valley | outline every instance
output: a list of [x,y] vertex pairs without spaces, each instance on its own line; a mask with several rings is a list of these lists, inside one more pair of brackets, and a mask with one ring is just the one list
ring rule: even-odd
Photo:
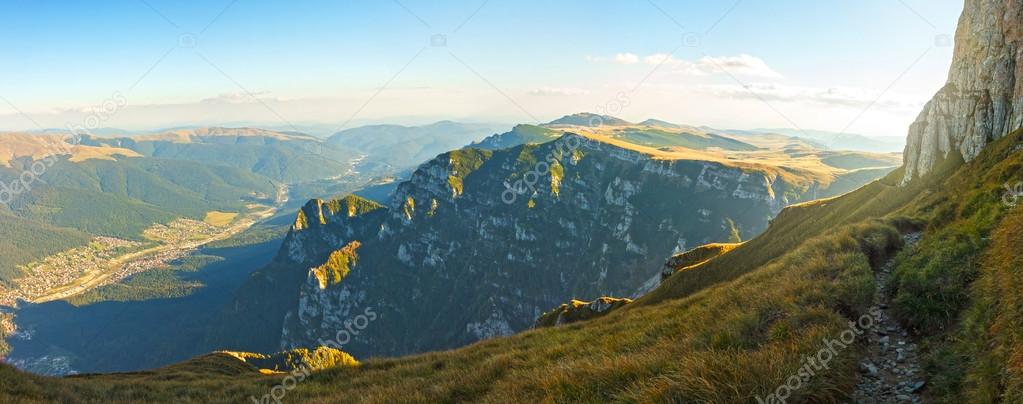
[[0,290],[0,305],[15,306],[18,300],[24,300],[35,304],[69,298],[98,287],[119,282],[129,277],[177,260],[208,244],[230,238],[275,215],[283,204],[287,202],[287,185],[278,185],[273,206],[247,205],[249,211],[239,218],[231,220],[218,226],[201,221],[185,219],[177,219],[165,225],[157,223],[143,232],[146,241],[141,242],[105,237],[96,237],[88,246],[65,251],[50,257],[43,258],[41,263],[28,265],[22,270],[31,275],[15,280],[18,287]]
[[[527,330],[541,314],[561,304],[566,296],[587,300],[608,296],[637,297],[656,287],[664,257],[706,243],[742,240],[757,236],[780,210],[791,204],[848,192],[893,170],[899,156],[861,153],[842,168],[824,163],[832,154],[793,139],[759,146],[665,122],[634,124],[617,118],[598,128],[572,124],[594,120],[593,114],[576,114],[536,127],[522,125],[464,148],[442,154],[419,166],[388,199],[379,203],[355,196],[309,201],[300,211],[275,260],[241,287],[232,308],[225,312],[212,336],[223,344],[254,352],[306,347],[326,339],[344,322],[344,314],[368,305],[381,313],[374,326],[353,338],[344,349],[357,357],[401,355],[460,346]],[[330,283],[322,273],[314,276],[309,268],[321,268],[339,253],[354,263],[339,269]],[[714,142],[693,150],[694,137]],[[646,133],[659,138],[661,143],[648,146]],[[667,146],[677,140],[688,146]]]
[[855,403],[1023,403],[1023,89],[1023,0],[708,2],[409,2],[145,2],[144,7],[105,2],[49,8],[29,1],[5,6],[0,98],[0,403]]
[[[619,243],[640,261],[625,260],[630,266],[656,267],[656,256],[686,249],[688,244],[755,236],[777,209],[800,198],[841,193],[891,170],[897,157],[846,152],[852,159],[839,167],[824,163],[833,153],[825,153],[793,138],[748,136],[745,141],[656,120],[639,125],[619,120],[619,127],[592,128],[564,123],[590,119],[590,115],[578,114],[530,131],[536,135],[520,137],[521,124],[510,131],[466,142],[468,148],[440,154],[414,170],[402,172],[370,154],[356,154],[344,172],[286,184],[275,183],[274,191],[255,190],[232,209],[212,208],[138,230],[141,237],[96,237],[90,247],[78,247],[54,254],[21,270],[32,275],[16,279],[20,289],[5,289],[5,300],[13,307],[20,298],[26,305],[15,311],[9,359],[37,372],[58,373],[141,369],[140,365],[114,348],[84,347],[59,335],[70,332],[107,333],[86,323],[105,324],[106,305],[136,305],[140,315],[153,307],[145,302],[167,301],[186,306],[214,292],[246,302],[255,287],[250,283],[211,285],[202,280],[226,263],[207,251],[228,251],[276,244],[289,237],[277,230],[304,220],[333,221],[325,212],[353,211],[380,216],[379,207],[391,207],[407,217],[382,225],[385,231],[401,231],[412,222],[429,220],[455,230],[460,225],[447,219],[460,204],[474,211],[488,205],[486,198],[502,198],[504,185],[480,187],[487,175],[521,177],[546,155],[557,155],[548,191],[530,196],[528,206],[495,204],[482,238],[472,242],[475,250],[492,243],[488,238],[505,237],[502,227],[514,223],[516,234],[510,244],[553,243],[559,250],[588,232],[581,213],[623,209],[629,224],[608,223],[615,238],[597,245],[605,252]],[[514,314],[482,308],[484,316],[459,326],[467,331],[436,342],[426,339],[413,349],[377,340],[372,350],[351,344],[347,350],[359,355],[412,352],[439,346],[458,346],[472,341],[511,333],[527,327],[543,312],[559,304],[565,292],[548,292],[527,310]],[[626,203],[640,183],[625,175],[628,165],[644,162],[648,166],[636,173],[642,181],[677,182],[683,188],[695,184],[697,192],[720,192],[725,199],[760,201],[744,209],[741,202],[722,215],[716,207],[696,208],[684,203],[676,218],[643,218],[635,209],[664,209],[656,205]],[[278,332],[311,332],[286,326],[267,331],[265,322],[235,316],[226,304],[207,311],[217,319],[186,337],[210,351],[224,346],[268,353],[276,348]],[[660,271],[637,272],[615,290],[600,285],[613,285],[615,262],[604,259],[561,274],[556,284],[585,298],[611,293],[638,296],[656,285]],[[115,141],[146,154],[145,142],[186,142],[191,145],[262,142],[260,136],[277,141],[296,138],[257,130],[215,128]],[[389,248],[370,241],[357,252],[366,258],[346,284],[359,278],[366,265],[407,266],[421,253],[410,233],[392,264],[381,264]],[[484,264],[479,258],[492,254],[480,250],[438,252],[426,245],[424,261],[438,267],[506,265],[503,259]],[[251,296],[276,306],[265,309],[269,314],[293,307],[292,287],[304,301],[321,292],[306,289],[295,277],[304,271],[289,270],[278,296]],[[539,227],[551,225],[530,210],[564,217],[555,225],[566,231],[560,240],[538,241]],[[674,226],[693,226],[656,242],[659,253],[650,255],[649,264],[639,265],[653,231],[666,231]],[[507,258],[509,263],[528,264],[537,275],[546,259],[566,260],[562,253],[534,258],[523,244],[521,258]],[[146,359],[145,363],[162,365],[202,351],[177,348]],[[75,313],[76,321],[43,325],[34,315],[60,309]],[[377,201],[345,196],[342,207],[333,202],[316,202],[320,197],[335,198],[355,193]],[[691,150],[695,138],[710,139],[735,151],[708,144]],[[765,185],[744,178],[746,171],[766,173]],[[586,281],[587,265],[598,269],[600,282]],[[431,280],[421,279],[413,297],[418,299]],[[553,213],[560,201],[573,201],[565,213]],[[409,199],[431,201],[418,210],[407,203]],[[377,330],[396,329],[401,326],[386,319]],[[305,346],[304,337],[289,337],[289,346]],[[266,274],[250,265],[238,271],[253,271],[257,280]],[[504,145],[491,151],[474,151],[473,146]],[[185,342],[185,337],[163,337],[173,346]],[[277,257],[257,265],[274,268],[282,258]],[[611,164],[618,178],[601,178]],[[729,191],[725,181],[748,183]],[[368,229],[378,225],[373,219],[357,226]],[[133,339],[126,335],[107,335],[110,340]],[[504,275],[484,282],[500,286]],[[597,211],[581,198],[592,199],[600,207]],[[256,312],[246,303],[234,303],[248,312]],[[435,179],[437,169],[451,172]],[[676,136],[682,139],[678,146],[669,146]],[[503,173],[513,160],[518,167]],[[649,133],[661,143],[649,144]],[[444,231],[436,228],[424,232],[438,234]],[[299,142],[315,142],[300,136]],[[91,140],[109,146],[109,141]]]

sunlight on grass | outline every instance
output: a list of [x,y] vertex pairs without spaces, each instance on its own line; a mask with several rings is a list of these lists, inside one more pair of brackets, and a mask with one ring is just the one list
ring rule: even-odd
[[220,227],[221,226],[225,226],[229,224],[237,217],[238,213],[229,212],[209,211],[204,218],[204,222],[211,225]]

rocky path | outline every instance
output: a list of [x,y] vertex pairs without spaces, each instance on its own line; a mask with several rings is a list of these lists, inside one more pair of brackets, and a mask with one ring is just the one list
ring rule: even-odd
[[[882,310],[882,320],[867,332],[869,344],[867,353],[860,364],[861,379],[853,395],[852,403],[923,403],[921,393],[925,386],[917,346],[909,340],[908,334],[891,315],[889,305],[891,300],[887,295],[886,285],[894,270],[894,259],[888,262],[875,274],[876,288],[874,304]],[[906,248],[912,248],[919,241],[920,235],[915,233],[905,236]]]

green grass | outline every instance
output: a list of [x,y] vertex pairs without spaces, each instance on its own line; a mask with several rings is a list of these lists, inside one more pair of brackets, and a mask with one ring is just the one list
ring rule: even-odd
[[120,282],[98,287],[67,299],[70,304],[81,306],[107,301],[125,302],[130,301],[143,301],[162,298],[176,298],[190,295],[198,289],[204,287],[203,283],[183,280],[181,276],[181,272],[195,272],[207,265],[224,260],[220,257],[205,255],[190,255],[173,262],[169,266],[157,268],[136,274]]
[[345,246],[331,253],[326,262],[322,265],[311,269],[312,273],[318,280],[321,289],[338,284],[347,276],[350,271],[352,266],[356,265],[358,260],[357,250],[361,244],[357,241],[353,241]]
[[898,318],[923,341],[927,372],[931,379],[930,396],[938,402],[1017,402],[1023,398],[1023,374],[1020,370],[1023,328],[1018,306],[1020,257],[1023,246],[1020,210],[1003,204],[1004,184],[1023,180],[1023,157],[1017,148],[1023,141],[1023,131],[1019,131],[987,147],[977,160],[948,178],[938,191],[922,197],[916,205],[918,212],[929,220],[925,236],[915,251],[899,255],[898,266],[889,286],[894,296],[893,310]]

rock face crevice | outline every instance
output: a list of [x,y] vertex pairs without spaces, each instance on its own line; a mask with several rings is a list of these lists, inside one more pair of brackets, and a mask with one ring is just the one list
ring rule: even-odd
[[986,145],[1023,126],[1023,84],[1018,79],[1023,73],[1023,50],[1020,46],[1023,35],[1023,0],[967,0],[956,34],[956,46],[947,84],[927,104],[910,128],[905,151],[905,183],[929,173],[937,163],[954,152],[960,154],[967,162],[978,156]]
[[[779,172],[769,167],[746,167],[708,161],[658,159],[640,152],[566,133],[557,140],[490,151],[468,148],[445,153],[420,166],[384,206],[355,197],[329,201],[312,200],[301,210],[272,265],[254,274],[252,280],[239,291],[234,309],[225,315],[227,324],[249,324],[259,332],[233,333],[240,342],[231,344],[247,351],[277,351],[284,347],[314,347],[333,340],[345,342],[343,350],[357,357],[400,355],[449,348],[528,329],[544,311],[562,304],[567,297],[636,296],[656,286],[664,258],[691,245],[727,240],[736,231],[746,238],[760,233],[783,206],[842,190],[819,182],[814,177]],[[353,314],[371,307],[379,316],[373,324],[344,336]],[[249,343],[252,333],[278,336]]]

